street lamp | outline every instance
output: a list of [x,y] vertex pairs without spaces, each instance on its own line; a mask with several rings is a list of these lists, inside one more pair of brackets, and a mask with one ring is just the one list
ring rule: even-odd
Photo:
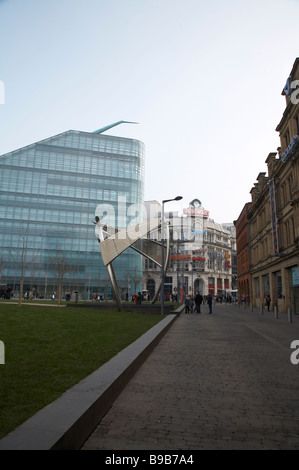
[[161,232],[162,252],[161,275],[161,313],[163,316],[164,312],[164,282],[165,278],[164,267],[165,262],[164,261],[164,204],[171,201],[178,201],[182,199],[182,196],[178,196],[172,199],[163,200],[162,203],[162,207],[161,228]]
[[47,280],[48,272],[45,272],[45,288],[44,295],[44,299],[46,299],[47,291]]
[[88,274],[89,282],[88,297],[88,301],[90,301],[90,280],[91,274]]
[[193,298],[194,292],[194,286],[193,279],[193,275],[195,264],[194,262],[190,262],[191,268],[191,279],[192,277],[191,286],[191,295]]

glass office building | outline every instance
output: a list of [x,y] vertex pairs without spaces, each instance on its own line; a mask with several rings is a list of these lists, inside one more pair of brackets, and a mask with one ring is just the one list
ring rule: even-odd
[[[101,130],[91,133],[71,130],[0,156],[0,259],[1,285],[7,284],[18,297],[22,273],[24,281],[24,291],[31,291],[35,295],[50,297],[53,292],[57,292],[58,278],[65,264],[63,287],[64,293],[78,291],[80,298],[90,298],[96,293],[111,294],[111,288],[106,270],[103,264],[98,241],[95,236],[95,214],[98,207],[114,207],[116,224],[123,229],[130,221],[128,208],[135,204],[142,204],[144,193],[144,146],[142,142],[132,139],[103,135]],[[130,287],[130,295],[142,287],[142,263],[141,256],[132,250],[128,250],[113,263],[119,285],[124,295]]]

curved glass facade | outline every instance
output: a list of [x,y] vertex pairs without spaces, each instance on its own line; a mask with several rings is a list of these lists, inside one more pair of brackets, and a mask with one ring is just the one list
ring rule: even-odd
[[[144,146],[142,142],[131,139],[71,130],[9,153],[0,156],[0,268],[2,275],[0,283],[9,285],[17,296],[22,271],[24,279],[24,289],[39,293],[40,297],[49,296],[53,291],[57,291],[58,264],[66,263],[67,267],[64,277],[64,291],[79,291],[81,298],[87,298],[95,293],[110,293],[111,289],[105,267],[102,262],[98,241],[95,237],[93,223],[97,207],[106,204],[115,211],[115,224],[120,227],[126,227],[130,221],[128,207],[134,204],[142,204],[144,193]],[[121,289],[124,293],[131,284],[131,291],[141,289],[142,275],[142,264],[141,255],[129,250],[114,262],[114,269]]]

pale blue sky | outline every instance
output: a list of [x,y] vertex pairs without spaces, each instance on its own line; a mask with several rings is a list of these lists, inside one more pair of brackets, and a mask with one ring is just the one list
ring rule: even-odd
[[92,131],[119,120],[138,121],[138,125],[124,124],[108,133],[143,140],[146,149],[145,172],[145,199],[167,199],[181,194],[184,200],[166,207],[170,209],[187,207],[192,199],[199,198],[214,220],[221,223],[236,220],[245,202],[250,201],[250,191],[259,172],[266,171],[265,158],[280,145],[276,129],[285,107],[285,101],[281,93],[298,53],[299,35],[299,0],[293,0],[136,0],[0,0],[0,79],[5,85],[5,103],[0,105],[0,154],[7,152],[70,129]]

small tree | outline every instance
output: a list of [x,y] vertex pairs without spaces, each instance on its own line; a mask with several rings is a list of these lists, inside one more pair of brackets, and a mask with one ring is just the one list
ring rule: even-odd
[[23,306],[22,305],[23,292],[24,276],[24,270],[31,268],[33,263],[36,258],[36,255],[33,255],[29,260],[28,255],[30,251],[27,244],[27,234],[29,227],[28,223],[27,226],[23,233],[23,235],[19,238],[20,242],[18,242],[19,247],[13,248],[8,248],[8,252],[10,256],[13,260],[16,265],[20,265],[20,286],[19,307]]
[[59,307],[61,304],[61,300],[63,289],[63,284],[66,273],[67,274],[73,271],[73,267],[69,264],[68,263],[66,258],[64,254],[61,255],[56,257],[52,259],[53,267],[53,268],[57,275],[58,281],[58,301]]
[[24,274],[25,256],[26,258],[27,242],[26,235],[27,229],[22,239],[22,244],[21,248],[11,249],[7,250],[12,258],[17,265],[19,259],[21,262],[20,285],[19,304],[19,307],[23,306],[22,305],[23,292]]
[[133,273],[131,273],[131,279],[133,283],[134,287],[134,294],[137,294],[137,285],[141,283],[140,282],[142,283],[142,279],[138,273],[136,268],[135,266]]

